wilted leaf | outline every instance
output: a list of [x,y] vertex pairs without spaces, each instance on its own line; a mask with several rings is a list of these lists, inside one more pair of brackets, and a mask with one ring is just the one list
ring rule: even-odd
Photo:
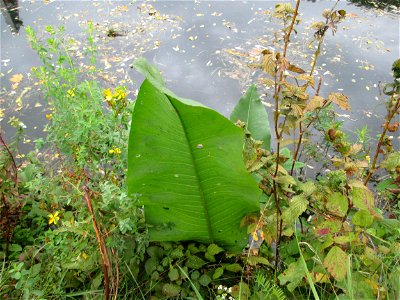
[[338,192],[334,192],[334,193],[328,196],[328,200],[326,204],[327,209],[333,213],[339,216],[343,216],[346,214],[348,207],[348,201],[345,195],[342,194]]
[[296,73],[301,74],[305,73],[305,71],[299,67],[295,66],[296,65],[289,64],[288,69],[288,70]]
[[365,210],[372,212],[374,208],[374,197],[372,193],[367,187],[363,185],[363,183],[358,181],[354,181],[349,184],[352,188],[352,194],[351,192],[353,203],[353,205],[357,208]]
[[349,104],[347,96],[341,93],[332,93],[328,95],[328,100],[338,105],[341,109],[346,110],[351,110],[350,104]]
[[328,253],[324,260],[323,264],[334,278],[339,281],[344,279],[346,275],[347,271],[347,255],[342,249],[337,246],[333,246]]

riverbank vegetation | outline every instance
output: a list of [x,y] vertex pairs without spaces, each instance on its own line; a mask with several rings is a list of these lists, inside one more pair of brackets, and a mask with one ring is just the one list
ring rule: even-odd
[[[268,88],[273,107],[271,121],[259,93],[266,92],[252,84],[238,102],[229,119],[195,101],[181,98],[167,88],[157,68],[141,58],[132,64],[145,78],[135,102],[127,100],[129,92],[124,86],[106,87],[97,80],[96,49],[93,25],[88,25],[86,54],[89,64],[83,68],[69,54],[63,28],[46,27],[48,38],[41,41],[30,27],[25,28],[31,45],[43,63],[33,70],[51,110],[47,116],[46,137],[35,141],[35,149],[24,155],[18,155],[18,137],[7,142],[1,134],[0,171],[0,233],[0,294],[3,299],[398,299],[400,295],[400,206],[400,153],[390,136],[398,134],[400,103],[400,59],[393,63],[393,82],[384,85],[387,113],[378,139],[371,138],[367,127],[360,129],[354,141],[336,118],[335,111],[351,109],[347,98],[342,92],[321,93],[322,78],[314,73],[323,43],[346,17],[345,10],[327,9],[322,12],[321,21],[312,24],[314,53],[308,71],[301,68],[295,58],[288,55],[288,49],[299,22],[298,0],[296,8],[289,3],[277,4],[273,16],[283,24],[268,48],[263,50],[253,68],[263,72],[262,88]],[[321,171],[311,177],[302,172],[306,165],[303,157],[314,161]],[[16,121],[15,125],[22,134],[23,128]]]

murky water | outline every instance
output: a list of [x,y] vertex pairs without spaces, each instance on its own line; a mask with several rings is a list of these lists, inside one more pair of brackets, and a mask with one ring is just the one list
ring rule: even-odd
[[[277,2],[271,1],[160,1],[151,2],[131,1],[58,1],[47,3],[40,1],[23,1],[18,6],[19,17],[24,26],[31,25],[39,36],[45,36],[44,29],[46,25],[64,25],[68,36],[83,42],[88,20],[92,20],[99,32],[96,38],[100,48],[99,65],[105,69],[106,78],[101,79],[105,88],[121,83],[127,84],[133,100],[142,78],[129,66],[136,57],[143,56],[157,65],[167,80],[168,87],[180,96],[197,100],[227,116],[249,83],[256,82],[260,74],[247,66],[242,54],[253,53],[271,45],[273,31],[280,27],[267,11],[272,10]],[[346,21],[340,24],[338,32],[333,36],[328,33],[317,71],[323,78],[321,96],[333,91],[340,91],[349,96],[353,112],[343,112],[342,118],[348,130],[361,129],[365,124],[377,134],[383,121],[384,106],[378,83],[391,81],[391,63],[399,57],[399,14],[395,12],[389,13],[362,5],[361,1],[343,2],[337,3],[337,9],[345,9],[349,15]],[[11,116],[18,116],[26,126],[26,134],[32,139],[43,135],[42,127],[45,122],[46,104],[40,93],[36,92],[36,86],[24,92],[33,83],[29,79],[30,67],[41,65],[38,57],[29,47],[23,27],[15,35],[6,23],[7,19],[4,13],[1,22],[1,94],[0,104],[4,114],[0,118],[1,129],[11,136],[13,130],[8,123]],[[324,8],[331,8],[335,1],[303,1],[300,7],[302,22],[298,27],[299,34],[292,39],[293,46],[289,56],[293,62],[305,61],[314,51],[307,46],[314,36],[307,29],[313,21],[322,20],[321,13]],[[24,78],[17,88],[13,89],[10,80],[14,74],[22,74]],[[106,35],[111,27],[122,35],[114,38]],[[23,107],[18,111],[14,102],[20,96]],[[394,1],[389,9],[398,10],[398,1]],[[268,91],[264,90],[265,100],[268,101]],[[79,62],[79,49],[73,49],[77,54]]]

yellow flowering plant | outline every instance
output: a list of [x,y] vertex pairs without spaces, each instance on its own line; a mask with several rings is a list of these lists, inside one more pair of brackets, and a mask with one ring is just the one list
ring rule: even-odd
[[59,213],[57,210],[54,214],[50,214],[48,215],[49,219],[48,224],[55,224],[55,226],[60,219],[59,214]]

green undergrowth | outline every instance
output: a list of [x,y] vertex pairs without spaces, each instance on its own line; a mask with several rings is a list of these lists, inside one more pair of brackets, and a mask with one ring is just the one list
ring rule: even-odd
[[[88,24],[85,63],[77,63],[69,53],[70,42],[62,28],[46,27],[47,39],[38,39],[30,26],[25,29],[31,46],[38,54],[43,64],[32,71],[48,103],[46,137],[35,141],[35,149],[23,155],[18,150],[18,142],[24,130],[16,121],[18,136],[7,142],[1,133],[0,170],[0,234],[0,294],[3,299],[398,299],[400,295],[400,228],[399,224],[400,154],[390,136],[398,133],[398,115],[400,110],[399,59],[393,65],[393,82],[386,84],[382,91],[386,98],[387,114],[377,139],[370,137],[367,127],[361,128],[355,138],[344,130],[334,111],[351,109],[347,97],[341,93],[321,93],[321,78],[313,75],[323,43],[346,17],[346,11],[333,8],[324,10],[320,22],[312,23],[314,52],[310,70],[302,70],[290,51],[290,41],[300,20],[297,7],[285,2],[276,6],[273,16],[282,25],[273,42],[276,50],[266,49],[261,53],[259,62],[249,66],[262,72],[261,86],[251,85],[235,107],[229,119],[195,101],[181,98],[167,88],[158,70],[143,59],[136,60],[132,65],[146,77],[136,98],[123,86],[109,86],[96,78],[96,49],[93,26]],[[273,92],[269,99],[273,104],[271,121],[259,94],[267,85]],[[326,170],[311,177],[304,171],[310,163]]]

